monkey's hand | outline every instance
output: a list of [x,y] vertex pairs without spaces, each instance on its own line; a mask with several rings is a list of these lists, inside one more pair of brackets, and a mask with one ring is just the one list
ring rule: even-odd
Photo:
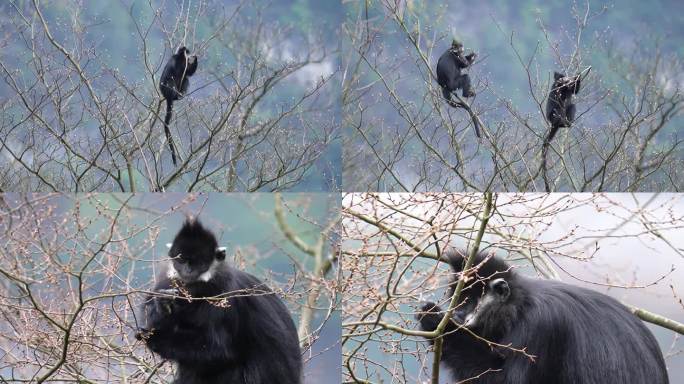
[[477,58],[477,54],[474,52],[469,53],[471,54],[466,55],[466,59],[471,63]]
[[170,288],[168,289],[159,289],[155,291],[163,295],[174,296],[182,296],[182,295],[181,291],[177,288]]
[[440,307],[436,304],[431,302],[427,302],[421,307],[421,311],[416,314],[416,318],[420,323],[422,331],[426,331],[431,332],[435,330],[442,319],[444,315]]
[[139,328],[137,333],[136,331],[135,336],[136,339],[141,341],[149,339],[149,337],[153,334],[154,330],[145,328]]
[[156,296],[154,300],[156,304],[157,311],[164,316],[168,315],[173,313],[175,308],[178,306],[179,302],[176,297],[181,296],[182,298],[182,294],[180,290],[176,288],[171,288],[167,289],[159,289],[155,291],[161,296]]

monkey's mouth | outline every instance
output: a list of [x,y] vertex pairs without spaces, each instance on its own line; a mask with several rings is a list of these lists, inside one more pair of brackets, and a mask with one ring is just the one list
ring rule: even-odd
[[452,319],[461,325],[465,325],[473,316],[478,310],[478,303],[473,301],[468,298],[465,298],[464,301],[460,302],[454,310],[452,314]]

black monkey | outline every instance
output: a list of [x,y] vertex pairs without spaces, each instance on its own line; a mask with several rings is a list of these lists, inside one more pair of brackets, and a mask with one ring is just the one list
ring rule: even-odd
[[[468,74],[462,74],[461,70],[470,66],[474,61],[477,55],[473,52],[464,56],[464,49],[462,44],[458,40],[453,40],[450,48],[441,55],[437,63],[436,72],[438,83],[442,89],[443,96],[452,107],[460,107],[461,105],[455,103],[451,98],[451,94],[457,90],[462,88],[462,95],[466,98],[475,96],[476,94],[471,88],[471,82]],[[477,137],[480,137],[479,125],[476,119],[473,118],[473,122],[476,132]]]
[[546,116],[552,128],[544,142],[548,145],[561,127],[570,127],[575,118],[576,111],[576,107],[572,100],[572,95],[578,93],[580,89],[581,79],[581,74],[574,76],[566,76],[562,73],[554,72],[554,82],[548,97],[546,109]]
[[186,47],[182,46],[178,50],[169,60],[163,70],[160,80],[160,90],[166,101],[166,112],[164,124],[165,133],[168,141],[171,152],[173,164],[177,164],[175,148],[173,142],[169,126],[171,120],[173,103],[176,100],[180,100],[185,94],[189,86],[189,77],[193,75],[197,69],[197,56],[189,56],[190,51]]
[[[477,255],[472,269],[463,273],[464,256],[452,253],[448,258],[453,270],[467,280],[444,336],[442,363],[450,369],[458,381],[475,378],[470,382],[484,384],[545,383],[564,384],[582,383],[587,384],[668,384],[668,377],[662,353],[654,337],[644,324],[624,306],[612,298],[591,290],[558,282],[528,278],[516,273],[502,260]],[[445,314],[435,303],[426,303],[417,317],[423,330],[433,332]],[[534,360],[520,352],[506,347],[525,350]],[[473,334],[498,344],[491,346]],[[451,283],[451,295],[455,288],[456,280]]]
[[461,70],[470,66],[474,61],[477,55],[473,52],[464,56],[464,49],[462,43],[454,39],[451,46],[446,52],[442,54],[438,61],[436,71],[438,84],[441,86],[444,98],[451,103],[451,93],[461,88],[463,97],[474,97],[475,93],[471,88],[471,83],[468,74],[461,74]]
[[589,72],[592,67],[588,67],[584,72],[574,76],[566,76],[562,73],[554,72],[554,82],[548,96],[546,110],[546,117],[550,124],[551,128],[542,145],[542,164],[541,164],[546,192],[551,192],[551,190],[546,172],[547,172],[547,154],[549,145],[561,127],[570,127],[575,118],[576,112],[576,107],[572,100],[573,94],[577,94],[580,89],[582,75]]
[[176,362],[178,366],[175,383],[191,384],[199,383],[264,384],[278,383],[297,384],[301,383],[302,363],[297,331],[287,308],[268,286],[252,275],[230,267],[225,259],[225,249],[218,247],[215,236],[197,221],[190,219],[184,223],[170,247],[169,254],[171,258],[155,287],[156,294],[149,297],[145,303],[146,325],[135,337],[145,341],[148,347],[162,357]]

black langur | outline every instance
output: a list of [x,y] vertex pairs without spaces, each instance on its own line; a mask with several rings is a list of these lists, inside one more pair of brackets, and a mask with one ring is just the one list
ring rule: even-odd
[[248,384],[301,384],[302,362],[297,331],[288,309],[269,287],[254,276],[231,267],[225,259],[225,249],[218,246],[215,236],[197,221],[189,218],[184,224],[170,245],[169,260],[155,286],[155,294],[149,296],[143,306],[146,319],[145,328],[140,328],[135,338],[143,340],[150,349],[162,357],[177,363],[176,384],[215,383]]
[[591,68],[589,67],[581,73],[575,76],[567,76],[561,73],[554,72],[554,82],[548,96],[546,110],[546,117],[551,126],[549,133],[545,138],[542,147],[542,162],[541,166],[546,192],[551,192],[547,174],[547,157],[548,147],[560,128],[565,127],[570,127],[575,119],[576,111],[576,107],[572,99],[574,94],[579,93],[582,77],[587,75]]
[[576,107],[572,100],[573,94],[577,94],[580,90],[581,74],[574,76],[566,76],[558,72],[554,72],[554,81],[547,100],[546,112],[546,116],[551,126],[551,129],[544,143],[548,145],[561,127],[570,127],[575,118],[576,111]]
[[[507,263],[494,257],[476,256],[471,270],[463,271],[465,257],[459,253],[446,256],[453,270],[465,283],[458,302],[445,331],[441,361],[452,373],[456,381],[481,384],[549,383],[560,384],[668,384],[668,377],[662,352],[655,338],[642,322],[623,305],[609,296],[587,289],[555,281],[533,279],[515,273]],[[445,312],[433,303],[426,303],[417,317],[423,331],[435,331]],[[457,278],[450,285],[450,295],[454,294]]]
[[[451,107],[468,107],[453,101],[451,97],[453,92],[462,89],[462,95],[466,98],[473,97],[477,94],[471,88],[471,82],[468,73],[461,73],[461,70],[467,68],[473,63],[477,56],[474,52],[464,56],[464,49],[462,44],[458,41],[454,39],[450,48],[442,54],[437,63],[436,72],[438,83],[442,90],[443,96]],[[473,122],[477,137],[480,137],[479,123],[473,115]]]
[[471,88],[471,82],[468,74],[462,74],[461,70],[469,67],[474,61],[477,56],[474,52],[464,56],[464,49],[462,43],[454,39],[451,46],[446,52],[442,54],[438,61],[436,71],[438,83],[442,89],[444,98],[451,104],[451,93],[461,88],[463,97],[474,97],[475,93]]
[[198,63],[197,56],[189,56],[190,52],[186,47],[181,46],[176,53],[169,60],[163,70],[160,81],[160,90],[166,101],[166,113],[164,123],[165,132],[171,152],[173,164],[177,164],[176,154],[174,145],[169,126],[171,120],[173,103],[176,100],[180,100],[187,92],[189,85],[189,78],[196,72]]

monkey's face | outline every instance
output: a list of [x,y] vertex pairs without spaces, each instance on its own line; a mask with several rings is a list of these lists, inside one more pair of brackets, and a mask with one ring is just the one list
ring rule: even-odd
[[211,277],[211,273],[206,275],[217,261],[223,261],[225,258],[225,248],[217,247],[217,242],[214,236],[197,223],[187,225],[178,233],[170,247],[168,255],[171,260],[175,276],[185,283],[189,283],[201,280],[206,281]]
[[507,281],[502,278],[498,278],[485,282],[485,287],[481,294],[481,296],[471,302],[467,307],[468,310],[461,314],[465,326],[471,328],[476,328],[485,325],[484,323],[496,313],[497,309],[506,303],[510,295],[510,288]]
[[492,312],[496,312],[497,308],[505,304],[509,298],[510,294],[510,288],[508,282],[503,278],[483,279],[479,277],[472,277],[470,281],[467,281],[459,298],[459,302],[454,312],[454,318],[459,322],[471,329],[476,329],[481,326],[490,316]]
[[215,263],[225,260],[225,249],[205,244],[196,244],[192,245],[184,244],[180,244],[176,247],[175,243],[171,248],[169,255],[178,278],[185,283],[190,283],[198,281],[208,281],[212,276],[211,270]]
[[190,52],[191,51],[184,46],[183,46],[178,49],[177,54],[182,56],[185,57],[189,56]]

